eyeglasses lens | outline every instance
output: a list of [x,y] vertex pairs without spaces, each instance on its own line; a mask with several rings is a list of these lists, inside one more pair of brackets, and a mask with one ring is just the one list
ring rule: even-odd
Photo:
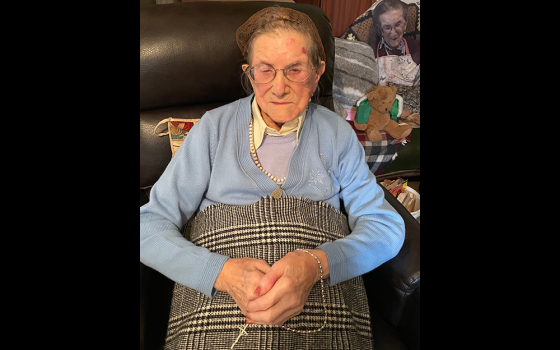
[[277,70],[281,70],[290,81],[297,82],[303,82],[308,79],[312,72],[312,68],[307,64],[300,63],[296,63],[285,68],[284,69],[276,69],[269,65],[265,64],[261,64],[250,68],[249,72],[252,79],[257,83],[267,83],[271,82],[275,78]]

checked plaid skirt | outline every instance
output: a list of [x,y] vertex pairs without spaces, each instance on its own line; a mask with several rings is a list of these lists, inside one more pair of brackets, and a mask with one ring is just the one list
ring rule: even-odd
[[[219,204],[208,207],[195,217],[192,224],[191,241],[195,244],[234,258],[251,257],[265,260],[271,265],[288,253],[297,249],[312,249],[325,242],[335,240],[350,234],[346,216],[329,204],[291,196],[277,199],[266,196],[253,205],[239,206]],[[246,335],[240,336],[233,350],[250,349],[320,349],[335,349],[372,350],[373,346],[367,297],[361,276],[330,287],[324,282],[327,314],[327,323],[321,331],[310,333],[293,332],[278,326],[249,325],[246,329]],[[212,298],[176,282],[174,289],[166,340],[165,349],[230,349],[238,337],[246,319],[230,296],[220,291]],[[301,313],[287,321],[284,326],[297,330],[315,330],[323,325],[325,313],[319,282],[312,289]]]

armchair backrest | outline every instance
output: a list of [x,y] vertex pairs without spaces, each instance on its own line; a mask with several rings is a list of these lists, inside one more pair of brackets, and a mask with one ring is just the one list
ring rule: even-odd
[[241,84],[241,65],[245,62],[235,40],[235,33],[238,27],[257,11],[265,7],[277,5],[296,9],[305,13],[313,20],[320,34],[327,58],[326,69],[320,81],[320,95],[317,102],[334,111],[332,96],[332,87],[334,67],[334,39],[330,22],[325,13],[317,6],[283,2],[259,1],[205,1],[165,4],[140,7],[140,188],[147,188],[155,183],[171,159],[171,153],[168,137],[157,137],[153,131],[158,122],[168,117],[191,119],[200,118],[207,111],[246,96]]

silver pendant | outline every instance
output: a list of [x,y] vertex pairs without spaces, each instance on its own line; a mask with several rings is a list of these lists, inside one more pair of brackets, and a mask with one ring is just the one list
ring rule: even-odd
[[279,187],[279,188],[273,191],[272,193],[272,197],[277,199],[281,198],[283,192],[281,187]]

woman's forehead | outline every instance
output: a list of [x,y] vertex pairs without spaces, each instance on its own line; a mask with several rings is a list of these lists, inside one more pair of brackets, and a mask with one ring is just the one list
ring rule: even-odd
[[276,58],[286,58],[297,59],[300,61],[307,61],[307,53],[309,42],[309,38],[295,31],[289,31],[284,30],[271,33],[262,34],[253,41],[253,59],[270,60]]
[[306,36],[296,31],[290,30],[280,29],[273,32],[263,34],[257,37],[254,42],[254,45],[257,44],[261,46],[269,44],[276,45],[283,45],[289,47],[296,44],[305,45],[309,44],[309,40],[308,36]]
[[404,20],[402,12],[399,8],[395,10],[391,10],[383,14],[379,17],[381,24],[382,25],[387,24],[392,25],[401,20]]

